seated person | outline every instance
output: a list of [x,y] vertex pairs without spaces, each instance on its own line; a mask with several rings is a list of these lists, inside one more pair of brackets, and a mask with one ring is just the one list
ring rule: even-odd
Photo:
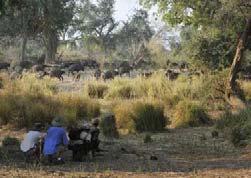
[[99,149],[98,146],[99,146],[99,142],[100,142],[98,138],[99,134],[98,123],[99,125],[99,121],[100,120],[96,119],[92,122],[92,125],[85,125],[84,127],[80,128],[71,128],[69,132],[70,143],[69,148],[73,153],[73,158],[71,158],[75,161],[82,161],[83,157],[84,156],[88,154],[91,150],[92,156],[95,156],[95,152],[100,150]]
[[52,126],[48,129],[47,134],[44,141],[43,153],[47,158],[48,156],[49,163],[61,164],[65,163],[64,162],[62,158],[62,155],[66,150],[68,144],[68,140],[67,135],[65,130],[62,126],[63,118],[59,117],[56,117],[52,122]]
[[34,161],[39,162],[40,160],[41,147],[40,140],[46,135],[40,131],[43,129],[43,125],[40,123],[35,123],[33,128],[27,133],[23,141],[22,141],[20,146],[21,150],[25,155],[26,162],[32,162]]
[[72,150],[72,157],[73,161],[82,161],[84,155],[87,155],[90,150],[90,146],[91,136],[89,132],[90,130],[90,126],[86,125],[82,126],[84,127],[78,128],[71,128],[69,129],[69,133],[70,143],[68,148],[71,150]]

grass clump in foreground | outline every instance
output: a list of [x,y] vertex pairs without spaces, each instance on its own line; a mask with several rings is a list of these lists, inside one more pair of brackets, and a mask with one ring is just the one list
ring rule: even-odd
[[238,113],[237,114],[233,114],[229,112],[227,112],[221,116],[221,117],[216,123],[216,129],[217,129],[223,132],[223,133],[234,145],[239,146],[243,146],[247,144],[251,143],[251,109],[249,108],[242,110]]
[[205,125],[210,124],[210,119],[205,110],[202,106],[200,106],[194,102],[192,102],[184,100],[185,101],[181,101],[176,105],[172,122],[172,126],[176,128],[193,127],[201,126]]
[[149,103],[139,102],[135,103],[131,102],[131,103],[117,105],[114,109],[115,116],[117,125],[119,129],[123,130],[127,130],[127,133],[142,132],[150,132],[163,131],[165,128],[167,124],[168,120],[169,119],[165,117],[164,113],[164,109],[160,104],[154,103]]
[[159,131],[163,131],[166,126],[167,120],[167,119],[164,115],[164,108],[158,105],[151,104],[147,103],[138,103],[133,107],[135,107],[132,114],[132,118],[135,124],[135,130],[139,132],[145,132],[149,131],[152,132]]

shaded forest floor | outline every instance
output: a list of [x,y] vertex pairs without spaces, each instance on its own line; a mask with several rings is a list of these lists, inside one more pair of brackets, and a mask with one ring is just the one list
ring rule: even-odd
[[[176,129],[161,133],[152,134],[152,143],[143,143],[144,134],[125,136],[115,140],[110,140],[102,138],[102,148],[108,150],[103,156],[97,157],[92,159],[88,156],[84,162],[80,163],[71,162],[71,153],[70,151],[65,154],[66,164],[61,166],[38,166],[25,164],[18,147],[9,147],[5,158],[0,160],[0,177],[89,177],[242,177],[247,177],[251,176],[251,147],[248,146],[242,149],[238,149],[234,147],[220,135],[218,139],[211,137],[212,127],[204,127],[202,128]],[[8,128],[2,128],[0,131],[1,139],[8,135],[19,138],[23,137],[24,131],[12,131]],[[157,159],[152,160],[151,158]]]

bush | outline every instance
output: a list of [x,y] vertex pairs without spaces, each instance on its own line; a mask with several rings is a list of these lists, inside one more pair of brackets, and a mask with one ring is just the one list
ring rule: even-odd
[[241,144],[244,141],[250,141],[251,133],[251,109],[249,108],[244,110],[243,110],[236,114],[233,114],[229,112],[227,112],[221,116],[221,117],[216,123],[215,128],[218,130],[222,131],[227,138],[235,145],[237,146]]
[[103,99],[105,95],[108,90],[108,86],[104,84],[94,83],[96,84],[88,84],[87,87],[87,93],[90,98],[99,98]]
[[118,138],[119,135],[117,129],[116,125],[116,121],[114,115],[107,115],[103,117],[100,124],[101,132],[102,132],[104,136],[112,138]]
[[4,138],[2,142],[2,144],[4,147],[13,146],[19,146],[20,144],[19,140],[17,138],[13,138],[13,137],[8,136]]
[[91,100],[78,97],[73,97],[60,95],[53,97],[40,96],[38,99],[38,96],[34,97],[33,95],[15,95],[7,94],[9,95],[0,96],[0,105],[1,103],[0,112],[0,118],[1,124],[6,124],[10,123],[19,128],[29,127],[33,125],[34,122],[50,123],[54,117],[58,115],[62,115],[66,120],[66,124],[72,124],[80,120],[84,119],[89,120],[96,117],[100,115],[100,107],[98,103]]
[[122,133],[130,133],[150,131],[150,132],[161,131],[165,128],[166,125],[168,120],[164,115],[164,108],[158,104],[157,103],[153,104],[140,102],[136,103],[132,102],[127,102],[129,103],[122,103],[115,106],[114,110],[116,121],[117,127],[122,131],[127,131]]
[[38,99],[38,95],[35,97],[31,95],[20,95],[10,94],[10,93],[6,95],[0,95],[0,102],[1,106],[0,111],[0,120],[2,125],[10,123],[19,128],[28,127],[30,127],[33,123],[38,122],[40,122],[49,123],[52,119],[59,111],[60,105],[59,107],[59,102],[55,101],[49,97],[41,96]]
[[115,115],[117,128],[121,131],[126,134],[130,133],[134,133],[135,131],[135,127],[134,122],[131,116],[133,108],[133,103],[131,102],[124,102],[119,104],[114,107],[113,111]]
[[177,128],[184,127],[193,127],[202,126],[210,123],[210,121],[209,117],[206,113],[204,108],[200,106],[193,102],[187,101],[180,101],[175,108],[174,115],[172,122],[173,127]]
[[164,115],[164,110],[162,106],[152,104],[144,103],[138,103],[136,104],[135,104],[132,115],[132,118],[134,122],[136,131],[141,132],[149,131],[151,132],[160,131],[164,130],[165,127],[167,122],[167,118]]

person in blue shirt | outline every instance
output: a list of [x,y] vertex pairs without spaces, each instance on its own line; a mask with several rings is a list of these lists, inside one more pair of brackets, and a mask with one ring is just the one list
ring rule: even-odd
[[61,156],[67,148],[68,143],[69,143],[66,131],[62,126],[63,118],[59,117],[56,117],[52,122],[52,126],[48,129],[47,134],[44,140],[44,142],[43,153],[45,157],[48,157],[50,163],[64,163],[64,162]]

